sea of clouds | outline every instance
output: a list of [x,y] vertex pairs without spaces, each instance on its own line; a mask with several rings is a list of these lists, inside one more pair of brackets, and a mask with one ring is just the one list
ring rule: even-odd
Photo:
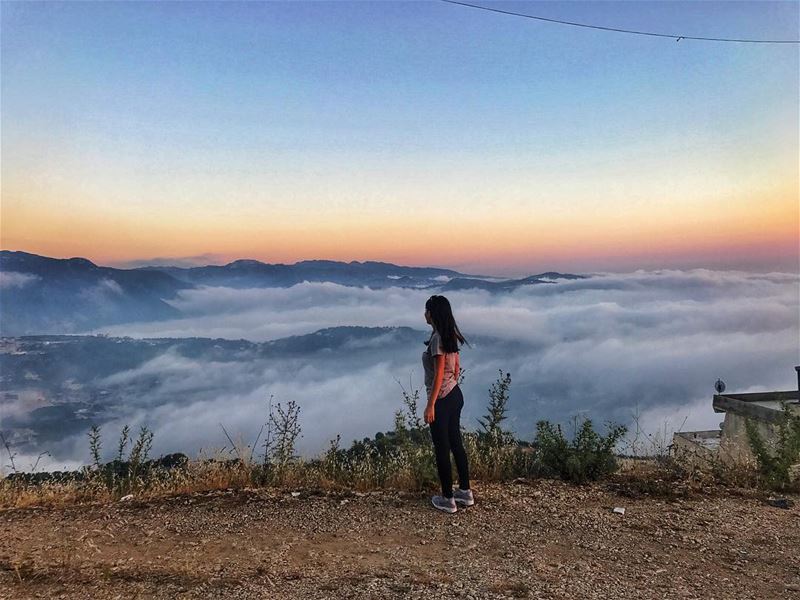
[[[503,371],[512,375],[508,425],[522,437],[531,440],[537,419],[552,419],[566,424],[575,414],[632,426],[634,413],[645,432],[670,438],[673,430],[715,429],[723,418],[710,408],[716,378],[723,378],[730,391],[796,389],[795,365],[800,364],[800,278],[796,274],[727,272],[698,269],[596,274],[587,279],[527,286],[500,295],[474,289],[447,293],[462,333],[482,340],[461,349],[466,404],[462,421],[472,429],[485,409],[489,387]],[[424,389],[420,355],[430,327],[424,320],[424,306],[431,290],[402,288],[374,289],[306,282],[289,288],[237,289],[209,287],[184,291],[171,303],[187,316],[179,320],[105,327],[103,333],[136,337],[208,337],[265,341],[341,325],[405,326],[420,330],[420,344],[407,348],[373,343],[368,353],[356,347],[310,357],[217,362],[186,358],[171,350],[134,370],[115,374],[103,384],[136,387],[136,381],[158,374],[158,386],[125,400],[118,421],[103,428],[114,436],[124,423],[147,424],[155,431],[154,453],[182,451],[190,454],[228,444],[219,424],[246,445],[254,440],[265,418],[267,401],[300,403],[303,434],[298,447],[304,455],[314,455],[339,433],[344,443],[392,428],[392,413],[402,405],[402,389]],[[88,459],[84,436],[65,441],[57,454],[62,463]]]

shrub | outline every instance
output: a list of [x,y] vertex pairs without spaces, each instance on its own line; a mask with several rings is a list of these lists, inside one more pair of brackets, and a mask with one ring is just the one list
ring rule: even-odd
[[117,448],[117,456],[112,462],[102,463],[101,458],[102,439],[100,427],[94,424],[88,433],[92,465],[89,469],[84,469],[85,477],[100,483],[114,496],[119,497],[142,489],[148,486],[151,478],[158,477],[162,459],[158,461],[149,460],[149,454],[152,447],[153,433],[146,425],[141,426],[138,437],[133,443],[127,459],[123,459],[124,452],[130,441],[129,434],[130,428],[127,424],[122,429]]
[[500,376],[491,386],[489,392],[489,403],[487,407],[487,413],[484,417],[477,419],[482,429],[478,433],[479,442],[488,449],[500,447],[514,442],[514,435],[501,428],[501,423],[507,418],[506,414],[509,397],[509,389],[511,381],[510,373],[503,374],[502,370],[499,370]]
[[[401,475],[395,483],[418,489],[424,489],[437,481],[435,457],[430,429],[419,416],[417,409],[419,396],[419,390],[415,389],[411,395],[403,388],[403,396],[404,410],[396,411],[394,438],[399,451],[396,457],[398,465],[405,465],[405,473]],[[392,436],[385,436],[385,441],[392,441]]]
[[260,480],[271,483],[280,483],[285,477],[297,458],[295,453],[297,440],[301,435],[301,427],[299,423],[300,408],[295,401],[289,401],[284,409],[281,403],[273,404],[271,395],[268,406],[267,434],[263,446],[264,452]]
[[748,440],[757,462],[759,471],[764,483],[770,488],[777,490],[786,490],[792,486],[791,467],[800,461],[800,414],[793,413],[787,404],[783,402],[782,411],[777,426],[777,434],[774,443],[770,444],[762,438],[755,423],[748,419],[746,423],[746,431]]
[[95,424],[93,424],[90,429],[88,436],[89,436],[90,452],[92,457],[93,467],[96,469],[101,469],[101,464],[100,453],[102,445],[100,432],[100,428]]
[[476,432],[462,430],[462,436],[470,463],[470,472],[474,477],[489,480],[500,480],[531,476],[536,471],[530,444],[517,439],[512,432],[504,429],[501,424],[506,419],[510,393],[511,375],[499,369],[499,377],[489,388],[489,401],[486,414],[477,420],[481,428]]
[[549,421],[542,420],[537,423],[537,431],[534,443],[538,451],[537,461],[543,475],[557,476],[565,480],[580,483],[596,480],[617,470],[618,465],[614,450],[615,446],[627,431],[627,427],[610,425],[608,434],[604,437],[593,430],[592,421],[586,418],[578,428],[572,440],[567,440],[560,425],[553,426]]

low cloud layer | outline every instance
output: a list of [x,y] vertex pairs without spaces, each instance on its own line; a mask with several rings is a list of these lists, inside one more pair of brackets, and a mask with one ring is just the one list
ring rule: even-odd
[[29,284],[39,279],[39,276],[31,274],[8,271],[0,271],[0,289],[8,289],[17,287],[18,288]]
[[[536,420],[544,418],[565,422],[573,415],[584,414],[601,423],[607,420],[628,424],[638,410],[640,425],[651,432],[716,428],[723,417],[710,409],[714,381],[721,376],[730,391],[794,389],[797,383],[793,366],[800,363],[800,279],[794,274],[664,270],[621,274],[598,274],[588,279],[529,286],[498,296],[477,289],[447,293],[462,332],[474,345],[462,348],[466,425],[473,428],[486,407],[489,387],[502,370],[512,375],[509,425],[522,437],[531,438]],[[420,343],[414,347],[355,348],[301,358],[208,362],[168,352],[132,371],[114,374],[105,384],[135,391],[137,382],[157,374],[159,383],[151,390],[131,392],[116,421],[105,429],[115,436],[123,423],[147,423],[156,431],[154,451],[196,453],[201,447],[228,445],[219,424],[251,443],[265,418],[267,398],[300,403],[303,432],[299,450],[314,455],[339,433],[345,442],[391,428],[393,411],[402,403],[401,387],[423,389],[420,359],[427,326],[422,315],[430,290],[352,288],[329,283],[305,283],[288,288],[238,290],[226,288],[205,288],[184,291],[171,303],[187,315],[186,319],[103,328],[105,333],[138,337],[208,337],[264,341],[341,325],[405,326],[420,330]],[[87,459],[86,439],[77,437],[63,442],[57,453],[60,461]]]

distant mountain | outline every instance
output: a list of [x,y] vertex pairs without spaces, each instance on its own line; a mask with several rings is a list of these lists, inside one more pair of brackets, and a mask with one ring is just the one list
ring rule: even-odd
[[502,280],[495,277],[465,274],[449,269],[401,266],[389,263],[372,261],[352,261],[308,260],[290,264],[270,264],[248,259],[237,260],[225,265],[196,267],[152,266],[124,269],[99,266],[84,258],[57,259],[19,251],[0,251],[0,334],[8,336],[18,335],[80,333],[113,324],[181,318],[181,313],[167,302],[177,296],[180,291],[201,286],[220,286],[236,288],[288,287],[304,282],[330,282],[342,285],[373,288],[404,287],[429,290],[433,293],[480,288],[495,293],[507,292],[520,286],[547,283],[560,279],[578,279],[584,276],[549,272],[520,279]]
[[559,279],[571,280],[587,278],[586,276],[549,272],[520,279],[515,279],[503,281],[489,281],[478,279],[461,277],[452,279],[441,286],[441,291],[451,291],[477,288],[492,292],[498,292],[509,291],[525,285],[548,284],[553,284]]
[[265,263],[255,260],[238,260],[222,266],[185,267],[146,266],[138,269],[163,271],[178,279],[197,285],[209,285],[239,288],[268,287],[288,287],[304,281],[315,282],[330,282],[352,286],[366,286],[372,288],[401,287],[412,287],[444,291],[476,288],[499,292],[509,290],[519,286],[540,283],[551,283],[557,279],[580,279],[584,276],[550,272],[521,279],[499,281],[496,277],[477,275],[467,275],[453,270],[427,267],[412,267],[400,266],[390,263],[370,261],[363,262],[353,261],[349,263],[325,260],[307,260],[290,265]]
[[550,280],[556,280],[560,279],[569,280],[588,279],[588,276],[571,274],[566,274],[555,272],[547,272],[536,275],[531,276],[527,279]]
[[369,261],[363,262],[353,261],[349,263],[325,260],[306,260],[290,265],[265,263],[255,260],[242,259],[222,266],[180,267],[146,266],[136,270],[163,272],[190,284],[242,288],[267,287],[289,287],[305,281],[314,282],[330,282],[350,286],[366,286],[372,288],[384,288],[393,286],[426,288],[439,286],[443,280],[464,275],[453,270],[436,268],[399,266],[389,263]]
[[135,321],[151,321],[179,317],[181,313],[164,301],[175,297],[180,290],[195,287],[164,272],[151,271],[123,270],[99,266],[83,258],[56,259],[18,251],[0,251],[0,334],[5,335],[21,335],[46,332],[61,333],[79,332],[100,326]]

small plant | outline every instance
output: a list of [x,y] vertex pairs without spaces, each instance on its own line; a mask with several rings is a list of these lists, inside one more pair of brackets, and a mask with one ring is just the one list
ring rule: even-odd
[[299,421],[300,408],[295,401],[289,401],[284,409],[281,403],[273,404],[271,395],[269,402],[269,410],[267,426],[267,432],[264,444],[263,466],[266,477],[271,480],[280,480],[285,474],[287,469],[296,458],[295,454],[296,442],[301,433],[301,428]]
[[343,452],[340,448],[341,435],[337,434],[337,436],[329,442],[329,446],[321,458],[321,469],[326,478],[332,481],[338,481],[342,479],[342,474],[344,459]]
[[481,428],[477,431],[462,431],[462,436],[470,461],[470,470],[475,476],[490,480],[501,480],[520,477],[527,477],[535,473],[535,467],[529,443],[517,439],[513,433],[504,429],[501,424],[505,421],[510,397],[511,374],[499,370],[499,377],[489,388],[489,401],[486,414],[477,420]]
[[424,428],[424,424],[418,413],[418,408],[420,389],[415,389],[410,385],[412,389],[412,393],[410,393],[398,382],[402,390],[405,412],[398,410],[396,414],[395,423],[402,422],[404,428],[410,430],[419,430]]
[[100,427],[96,425],[92,425],[88,434],[89,438],[90,451],[94,468],[97,469],[101,469],[101,462],[100,453],[102,445],[101,440]]
[[479,434],[479,440],[489,447],[499,447],[513,441],[513,435],[503,430],[500,424],[507,418],[506,414],[511,380],[510,372],[503,375],[503,370],[499,370],[500,376],[491,386],[489,392],[489,402],[486,415],[478,420],[482,430]]
[[585,419],[577,428],[572,441],[567,440],[560,425],[553,426],[549,421],[542,420],[537,423],[537,432],[534,444],[538,447],[538,461],[544,474],[557,476],[565,480],[581,484],[590,480],[596,480],[617,470],[618,466],[614,448],[627,431],[627,427],[610,425],[608,435],[602,436],[594,430],[591,420]]
[[0,440],[4,446],[7,452],[10,462],[9,466],[10,466],[13,473],[18,473],[15,462],[16,452],[12,450],[11,445],[0,430]]
[[92,459],[91,471],[84,468],[84,476],[91,482],[101,486],[114,495],[118,496],[125,495],[135,490],[140,490],[148,485],[148,480],[151,475],[151,462],[149,456],[154,435],[146,425],[141,426],[139,434],[132,446],[127,459],[124,459],[124,453],[130,441],[130,427],[126,424],[122,429],[117,446],[117,453],[114,460],[103,464],[101,457],[102,442],[101,429],[98,425],[93,425],[88,432],[90,452]]
[[418,407],[421,390],[409,382],[410,393],[399,382],[403,397],[403,407],[395,413],[394,430],[375,437],[373,453],[380,466],[379,473],[384,480],[404,481],[404,486],[421,490],[436,480],[436,468],[430,429],[419,416]]
[[499,370],[501,376],[490,386],[490,400],[487,408],[488,412],[484,418],[478,420],[484,430],[488,433],[500,429],[500,424],[506,417],[507,404],[509,396],[508,390],[509,390],[511,379],[510,373],[503,374],[502,370]]
[[789,489],[792,484],[791,468],[800,461],[800,414],[794,414],[786,403],[782,403],[782,412],[776,425],[777,433],[774,443],[769,444],[761,435],[756,424],[750,418],[746,422],[746,432],[749,443],[758,464],[759,471],[766,485],[772,489],[781,490]]
[[126,424],[122,429],[118,445],[117,461],[122,462],[124,453],[129,441],[130,427]]
[[128,461],[128,475],[130,480],[135,481],[139,475],[143,464],[148,458],[154,435],[145,425],[142,425],[138,436],[131,449]]
[[631,436],[623,441],[623,455],[635,458],[653,458],[657,461],[667,463],[671,462],[672,445],[671,441],[673,434],[682,431],[689,416],[684,417],[683,421],[678,429],[672,429],[670,421],[665,419],[661,427],[654,431],[647,431],[641,425],[641,415],[638,403],[631,415],[633,431]]

